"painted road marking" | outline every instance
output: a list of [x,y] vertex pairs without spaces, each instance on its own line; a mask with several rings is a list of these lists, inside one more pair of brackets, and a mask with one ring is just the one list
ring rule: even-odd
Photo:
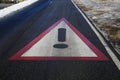
[[[71,24],[64,18],[62,18],[41,34],[32,41],[27,45],[19,51],[13,56],[8,60],[108,60],[108,58],[97,48],[81,33]],[[69,44],[69,47],[63,49],[53,48],[55,47],[55,44],[63,44],[68,46]],[[63,35],[60,34],[63,33]],[[58,46],[61,47],[61,46],[62,45]],[[54,47],[53,46],[54,44]]]
[[59,28],[58,31],[58,41],[62,42],[66,41],[66,29],[64,28]]
[[[98,32],[88,19],[84,14],[77,6],[74,2],[73,0],[72,1],[73,4],[82,15],[88,23],[97,36],[105,48],[108,53],[115,64],[120,71],[120,61],[119,60],[114,53],[109,47],[108,45],[103,38]],[[96,26],[96,28],[97,28],[97,27]]]
[[[58,41],[61,42],[65,42],[66,40],[66,29],[64,28],[59,28],[58,31]],[[68,45],[63,43],[59,44],[56,44],[53,46],[54,48],[63,49],[68,47]]]

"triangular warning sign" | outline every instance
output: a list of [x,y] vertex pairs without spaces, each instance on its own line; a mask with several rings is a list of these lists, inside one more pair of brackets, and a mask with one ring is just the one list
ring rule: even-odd
[[41,34],[32,41],[30,43],[20,50],[13,56],[8,60],[108,60],[108,58],[97,48],[81,33],[71,24],[66,20],[67,19],[62,18],[54,24]]

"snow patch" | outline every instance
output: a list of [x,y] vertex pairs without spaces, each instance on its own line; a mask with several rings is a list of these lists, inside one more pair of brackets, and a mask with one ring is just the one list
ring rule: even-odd
[[19,10],[32,4],[40,0],[27,0],[22,2],[11,6],[3,9],[1,10],[0,11],[0,18],[2,18],[6,16],[7,15]]

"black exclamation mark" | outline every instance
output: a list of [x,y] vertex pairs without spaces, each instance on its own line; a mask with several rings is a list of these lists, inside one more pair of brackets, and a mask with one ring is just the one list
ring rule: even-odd
[[[65,42],[66,40],[66,29],[64,28],[59,28],[58,31],[58,41],[61,42]],[[63,43],[59,44],[55,44],[54,47],[55,48],[61,48],[59,49],[67,48],[69,46],[66,44],[61,44]]]
[[58,31],[58,41],[61,42],[65,42],[66,40],[66,29],[64,28],[59,28]]

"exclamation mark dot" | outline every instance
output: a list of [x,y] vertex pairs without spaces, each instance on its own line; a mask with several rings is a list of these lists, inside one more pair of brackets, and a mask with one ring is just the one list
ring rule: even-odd
[[[59,28],[58,31],[58,41],[61,42],[65,42],[66,40],[66,29],[64,28]],[[52,47],[56,48],[63,49],[68,47],[68,45],[66,44],[60,43],[62,44],[56,44]]]

